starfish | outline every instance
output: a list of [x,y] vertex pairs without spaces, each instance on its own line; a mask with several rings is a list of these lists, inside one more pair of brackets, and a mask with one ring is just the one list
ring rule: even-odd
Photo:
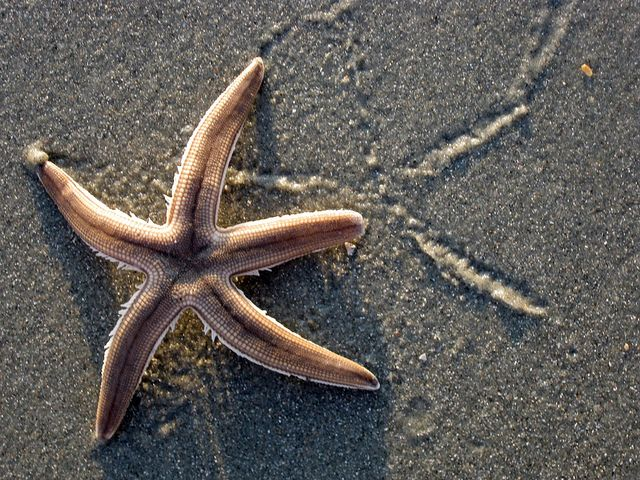
[[333,210],[296,214],[248,222],[225,228],[217,226],[218,210],[227,166],[242,128],[262,82],[265,66],[260,58],[255,58],[207,111],[188,142],[175,178],[164,224],[158,225],[107,207],[52,162],[45,151],[32,148],[26,156],[50,196],[72,228],[98,254],[146,275],[144,283],[126,304],[106,346],[96,418],[96,437],[102,441],[111,438],[121,423],[131,399],[152,356],[164,336],[185,309],[192,309],[212,335],[237,354],[274,371],[329,385],[368,390],[378,390],[379,383],[375,376],[362,366],[300,337],[257,308],[232,282],[234,277],[256,273],[294,258],[351,240],[364,232],[362,215],[350,210]]

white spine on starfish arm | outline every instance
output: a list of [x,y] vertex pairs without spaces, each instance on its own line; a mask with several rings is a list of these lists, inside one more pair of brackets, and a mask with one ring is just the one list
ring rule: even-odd
[[131,306],[140,295],[144,289],[148,282],[148,276],[137,288],[136,292],[132,296],[128,301],[121,305],[121,309],[119,311],[119,316],[118,320],[116,324],[109,334],[109,339],[104,347],[104,354],[103,363],[101,371],[101,375],[104,375],[104,370],[106,365],[106,361],[108,354],[110,348],[114,337],[116,333],[120,327],[122,323],[124,318],[131,307]]
[[268,315],[267,316],[267,311],[262,309],[257,306],[246,296],[244,292],[231,283],[230,279],[227,284],[236,290],[251,306],[253,308],[257,311],[264,316],[275,325],[280,328],[284,329],[288,331],[297,337],[302,338],[299,334],[290,330],[274,318]]
[[[189,155],[191,146],[201,127],[206,122],[210,115],[217,107],[220,101],[225,98],[227,93],[234,85],[232,82],[219,97],[213,103],[202,117],[193,132],[185,148],[180,162],[177,167],[177,171],[174,175],[174,180],[171,191],[171,197],[167,202],[167,219],[168,219],[171,206],[171,201],[174,195],[178,185],[183,167]],[[221,178],[221,183],[218,194],[218,200],[214,214],[214,219],[217,219],[217,209],[219,205],[225,177],[230,160],[233,154],[242,129],[241,127],[235,137],[227,158]]]
[[[235,354],[252,362],[263,367],[286,376],[293,376],[304,380],[331,386],[361,390],[363,387],[354,387],[345,384],[328,382],[307,377],[275,368],[273,366],[263,363],[235,348],[228,343],[221,336],[216,334],[211,326],[209,326],[213,335],[217,336],[221,343]],[[249,305],[264,316],[268,320],[278,327],[283,329],[299,338],[303,338],[298,334],[290,330],[274,318],[268,315],[266,311],[259,308],[250,300],[247,297],[242,290],[231,284],[231,280],[228,280],[228,285],[233,288],[246,300]],[[196,313],[205,326],[205,333],[207,329],[207,323],[197,310]],[[380,387],[369,389],[367,390],[377,390]]]
[[[220,342],[232,351],[237,355],[265,368],[286,376],[293,376],[306,381],[311,381],[316,383],[351,389],[364,389],[361,387],[357,387],[344,384],[335,383],[319,380],[301,375],[281,370],[272,366],[263,363],[235,348],[226,342],[222,337],[218,336]],[[269,320],[276,325],[286,330],[299,338],[303,338],[298,334],[290,330],[280,323],[274,318],[266,315],[266,311],[260,309],[247,298],[243,292],[235,287],[237,292],[239,292],[247,301],[250,305],[265,316]],[[377,390],[379,386],[375,388],[364,388],[370,390]]]
[[133,219],[147,224],[153,226],[159,227],[163,226],[156,223],[149,217],[145,220],[139,217],[134,213],[133,212],[129,212],[129,216]]
[[[102,369],[102,375],[104,375],[104,370],[106,365],[106,361],[113,339],[128,311],[143,290],[147,283],[145,280],[138,288],[132,297],[122,305],[122,309],[119,311],[120,316],[115,326],[110,333],[110,337],[104,348],[104,359]],[[145,365],[139,378],[138,379],[138,385],[142,378],[142,374],[147,368],[150,362],[169,330],[174,331],[180,316],[180,311],[158,338],[154,344],[146,360]]]
[[[105,209],[106,211],[110,211],[114,219],[120,220],[124,223],[128,223],[132,220],[141,225],[138,226],[144,226],[148,223],[132,214],[128,214],[117,208],[111,208],[106,205],[98,198],[89,193],[82,185],[78,184],[75,180],[71,179],[71,180],[78,191],[85,199],[85,204],[90,205],[94,202],[97,203],[98,207]],[[152,223],[153,226],[160,228],[161,226]]]
[[148,366],[151,360],[155,354],[160,345],[169,331],[175,331],[176,326],[180,316],[180,313],[178,313],[166,329],[162,333],[158,338],[155,343],[153,347],[146,360],[145,365],[138,379],[137,385],[139,385],[141,381],[142,377]]
[[212,342],[216,342],[215,341],[217,334],[213,329],[195,309],[192,309],[202,324],[203,324],[204,334],[211,337]]
[[215,210],[213,213],[214,217],[213,221],[217,223],[218,213],[219,207],[227,173],[231,159],[236,147],[236,145],[242,131],[242,127],[238,132],[235,137],[228,156],[225,162],[225,165],[222,174],[220,187],[218,192],[218,196],[216,204]]
[[99,251],[89,244],[85,242],[89,247],[98,257],[103,258],[112,262],[116,263],[117,268],[121,270],[127,270],[139,272],[141,271],[139,269],[125,262],[110,256],[109,255]]

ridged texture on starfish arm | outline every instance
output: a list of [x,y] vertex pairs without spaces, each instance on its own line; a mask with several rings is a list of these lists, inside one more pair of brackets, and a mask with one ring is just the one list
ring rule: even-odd
[[229,273],[233,275],[245,274],[272,267],[294,258],[339,244],[362,235],[364,229],[362,215],[348,210],[335,210],[331,211],[308,212],[244,223],[222,230],[225,248],[225,256]]
[[286,328],[250,302],[241,291],[231,285],[228,279],[211,277],[207,279],[208,289],[200,289],[205,294],[196,299],[193,306],[203,322],[207,324],[217,335],[222,343],[238,354],[260,365],[284,374],[296,376],[303,379],[339,386],[363,389],[375,389],[379,387],[376,378],[367,370],[356,363],[304,339]]
[[225,172],[240,132],[262,82],[264,71],[262,60],[258,58],[253,61],[231,84],[209,109],[190,138],[182,158],[180,173],[173,190],[173,197],[168,210],[167,224],[176,227],[188,237],[195,236],[195,243],[199,246],[206,245],[215,236],[218,205],[224,182]]
[[162,227],[130,216],[118,210],[110,209],[83,188],[52,162],[47,161],[37,168],[37,173],[45,188],[63,215],[75,231],[90,247],[108,257],[124,263],[147,274],[155,263],[152,249],[158,246],[158,239],[162,238]]
[[120,424],[142,375],[161,340],[184,307],[170,292],[171,283],[168,279],[154,280],[147,279],[141,291],[137,294],[136,299],[124,313],[106,348],[101,387],[96,416],[96,433],[99,438],[110,438]]
[[232,276],[247,274],[356,238],[364,232],[363,220],[359,213],[347,210],[332,210],[285,216],[250,222],[226,228],[217,228],[216,219],[226,168],[236,142],[262,81],[264,69],[262,59],[256,58],[233,82],[206,113],[188,143],[169,200],[166,223],[162,225],[147,223],[105,206],[50,161],[45,153],[32,147],[26,160],[34,166],[45,188],[71,226],[86,243],[100,254],[144,272],[147,276],[143,285],[126,304],[105,348],[105,358],[96,419],[96,434],[99,439],[110,439],[119,426],[144,371],[160,342],[185,308],[194,309],[208,330],[212,330],[224,344],[243,357],[278,372],[318,382],[352,388],[374,390],[380,387],[376,377],[364,367],[301,338],[258,309],[232,283]]

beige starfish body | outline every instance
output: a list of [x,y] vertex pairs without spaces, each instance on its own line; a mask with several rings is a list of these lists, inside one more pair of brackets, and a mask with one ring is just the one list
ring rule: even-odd
[[264,68],[261,58],[255,58],[208,110],[188,142],[169,202],[166,222],[162,226],[146,222],[107,207],[51,162],[43,151],[26,155],[47,191],[71,226],[86,243],[100,254],[146,274],[146,281],[126,305],[106,347],[96,421],[96,434],[99,439],[109,439],[118,428],[145,369],[163,337],[184,309],[192,308],[206,327],[237,354],[275,371],[322,383],[359,389],[375,390],[380,386],[374,375],[362,366],[301,338],[258,309],[232,283],[231,278],[274,266],[294,258],[353,239],[363,234],[363,219],[358,213],[347,210],[334,210],[292,215],[249,222],[226,228],[217,227],[217,213],[227,165],[240,132],[262,82]]

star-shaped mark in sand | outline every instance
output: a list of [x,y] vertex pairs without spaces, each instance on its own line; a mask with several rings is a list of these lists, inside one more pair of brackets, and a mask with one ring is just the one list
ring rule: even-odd
[[244,223],[227,228],[217,227],[217,216],[226,168],[241,130],[263,80],[264,68],[261,58],[255,58],[207,111],[189,140],[169,200],[166,222],[162,225],[147,222],[107,207],[50,161],[46,153],[33,147],[27,153],[27,160],[36,170],[43,185],[65,218],[80,237],[101,255],[146,274],[145,282],[126,305],[106,347],[96,419],[96,437],[109,440],[118,428],[145,369],[163,337],[184,309],[191,308],[220,341],[239,355],[278,372],[325,384],[368,390],[379,389],[379,382],[373,374],[358,364],[301,338],[253,305],[232,282],[232,277],[254,273],[309,253],[342,243],[360,236],[364,231],[362,215],[348,210],[333,210],[285,216]]

